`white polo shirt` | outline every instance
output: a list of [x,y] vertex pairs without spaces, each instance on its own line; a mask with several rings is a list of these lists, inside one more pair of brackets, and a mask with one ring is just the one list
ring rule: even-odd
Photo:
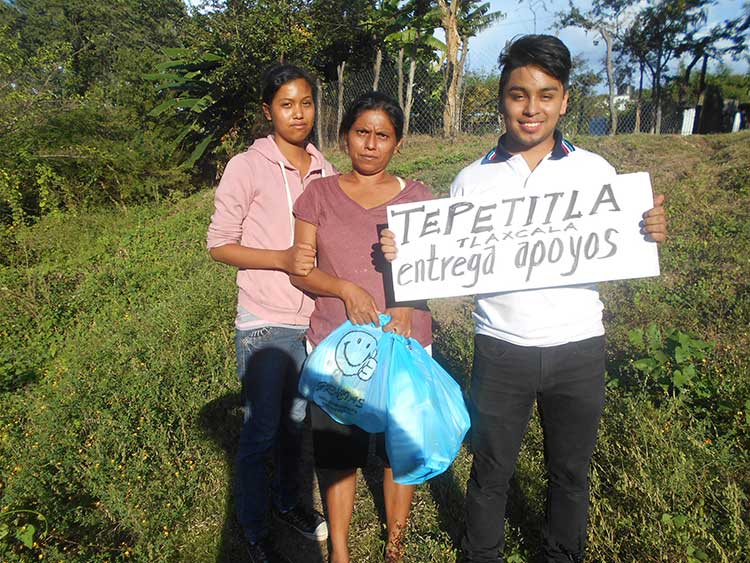
[[[477,295],[474,315],[475,332],[523,346],[549,347],[582,340],[604,334],[602,319],[603,306],[595,283],[569,286]],[[496,194],[499,199],[505,190],[524,189],[530,195],[542,196],[553,186],[591,176],[605,177],[616,174],[615,169],[602,157],[574,146],[555,131],[555,147],[532,172],[522,155],[509,154],[500,144],[485,156],[465,168],[459,173],[451,186],[450,196],[487,196]]]

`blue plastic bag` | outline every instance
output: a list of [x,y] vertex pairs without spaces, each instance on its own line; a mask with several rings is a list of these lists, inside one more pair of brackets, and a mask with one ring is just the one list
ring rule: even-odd
[[387,422],[385,434],[386,449],[396,482],[403,484],[419,484],[444,472],[451,464],[459,452],[464,437],[470,426],[470,420],[460,386],[424,349],[417,341],[394,335],[391,339],[384,340],[381,352],[381,369],[387,372]]
[[375,327],[373,323],[366,325],[354,325],[348,320],[334,330],[312,351],[303,368],[298,387],[301,394],[316,404],[337,422],[348,425],[354,424],[371,433],[384,432],[386,424],[386,377],[378,368],[380,357],[378,344],[385,334],[381,327],[390,322],[390,316],[380,314],[379,319],[380,327]]

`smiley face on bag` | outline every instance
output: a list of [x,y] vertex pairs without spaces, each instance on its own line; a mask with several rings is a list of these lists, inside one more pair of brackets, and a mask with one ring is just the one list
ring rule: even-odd
[[356,376],[365,381],[369,380],[372,376],[376,368],[377,342],[376,338],[370,334],[364,331],[354,330],[344,335],[339,342],[336,348],[335,355],[335,361],[342,374],[348,376]]

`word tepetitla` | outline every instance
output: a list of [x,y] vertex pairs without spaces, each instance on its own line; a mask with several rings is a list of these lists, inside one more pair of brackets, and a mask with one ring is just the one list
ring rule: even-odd
[[[391,212],[390,217],[396,218],[403,214],[403,223],[402,238],[397,242],[403,246],[413,240],[431,235],[440,235],[449,236],[458,231],[474,235],[495,230],[498,223],[504,227],[527,227],[534,224],[548,225],[554,222],[567,222],[584,216],[578,204],[579,190],[573,190],[567,193],[558,191],[547,193],[542,196],[531,195],[501,199],[499,203],[478,204],[468,201],[460,201],[450,205],[445,209],[426,211],[426,205],[413,204],[400,210]],[[603,184],[589,212],[589,216],[596,215],[603,204],[607,204],[605,211],[618,212],[620,208],[613,192],[611,184]],[[558,201],[568,199],[567,206],[563,204],[558,207]]]

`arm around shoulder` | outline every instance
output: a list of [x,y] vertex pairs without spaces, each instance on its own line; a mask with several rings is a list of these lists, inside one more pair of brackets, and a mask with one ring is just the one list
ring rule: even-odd
[[[356,324],[365,324],[371,322],[378,324],[378,311],[374,300],[368,292],[352,282],[333,276],[314,266],[307,276],[290,275],[291,284],[299,289],[315,295],[327,297],[334,297],[343,301],[350,321]],[[316,241],[317,227],[298,218],[295,222],[295,246],[299,244],[308,245],[316,249]]]
[[279,270],[286,273],[306,276],[314,266],[315,250],[308,245],[298,244],[283,250],[260,249],[243,246],[236,242],[208,249],[213,260],[243,269]]
[[[290,281],[297,288],[315,295],[340,298],[343,290],[343,280],[323,272],[314,266],[306,275],[290,275]],[[303,245],[311,248],[315,251],[317,244],[316,239],[317,229],[316,225],[307,222],[296,218],[295,223],[295,245]]]
[[275,270],[306,275],[314,265],[314,249],[302,245],[280,250],[245,246],[241,244],[243,236],[243,224],[251,211],[255,195],[253,164],[244,153],[232,158],[228,163],[214,195],[214,210],[208,230],[207,243],[210,255],[215,260],[242,269],[252,269]]

